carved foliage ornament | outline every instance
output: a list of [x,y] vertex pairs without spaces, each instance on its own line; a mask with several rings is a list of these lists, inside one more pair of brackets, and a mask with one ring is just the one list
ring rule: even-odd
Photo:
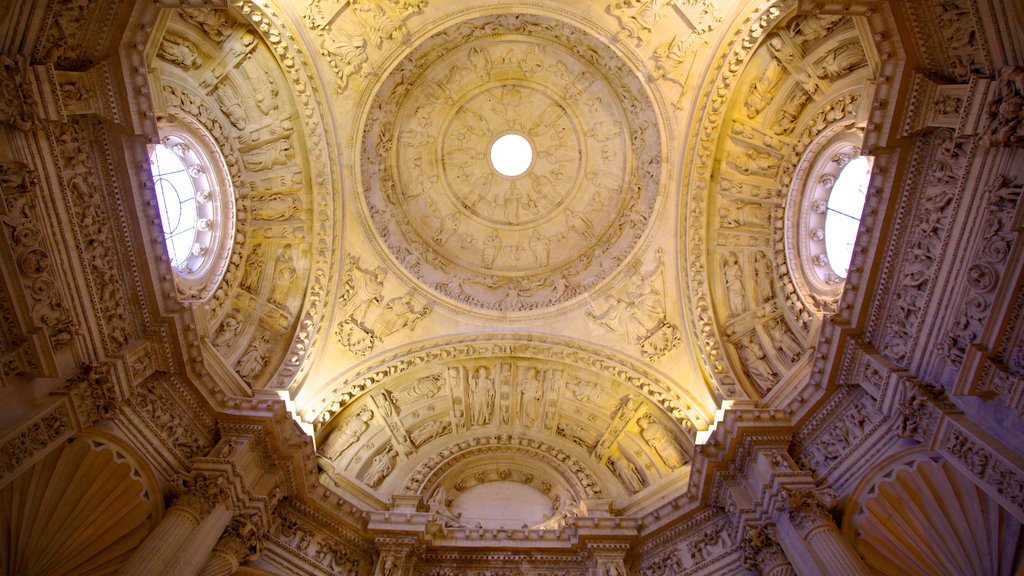
[[[607,46],[574,26],[541,16],[509,15],[476,19],[457,24],[424,41],[388,76],[372,104],[362,137],[361,176],[368,214],[382,242],[406,269],[436,291],[462,303],[490,310],[523,311],[548,307],[586,292],[622,263],[643,232],[654,208],[661,174],[661,144],[656,112],[636,74]],[[533,152],[532,165],[519,177],[498,174],[489,161],[490,145],[507,133],[525,137]]]

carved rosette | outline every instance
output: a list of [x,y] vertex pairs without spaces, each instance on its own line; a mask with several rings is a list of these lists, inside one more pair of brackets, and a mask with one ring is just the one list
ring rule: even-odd
[[[378,90],[363,131],[360,174],[369,217],[381,241],[406,270],[436,291],[463,304],[498,311],[526,311],[552,306],[586,292],[620,266],[640,239],[653,212],[662,171],[662,147],[655,110],[637,75],[608,47],[576,27],[543,16],[511,15],[473,19],[453,26],[426,40],[399,64]],[[501,175],[490,163],[491,145],[508,133],[526,138],[533,152],[531,165],[520,176]]]

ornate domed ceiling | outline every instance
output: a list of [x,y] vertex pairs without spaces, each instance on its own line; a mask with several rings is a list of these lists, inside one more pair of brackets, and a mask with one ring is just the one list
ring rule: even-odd
[[[662,145],[656,111],[636,71],[606,44],[573,25],[546,16],[506,15],[466,20],[433,34],[402,59],[376,92],[365,125],[359,161],[362,190],[373,227],[396,261],[432,290],[461,303],[480,308],[509,312],[545,308],[586,293],[621,265],[646,229],[662,183]],[[525,138],[533,152],[532,162],[520,175],[504,176],[491,162],[491,146],[497,139],[510,134]]]
[[[283,16],[240,0],[247,23],[218,19],[234,12],[179,10],[166,23],[164,40],[152,50],[167,113],[197,118],[223,150],[240,205],[237,237],[222,285],[203,308],[204,357],[242,392],[262,388],[287,396],[316,442],[320,484],[364,510],[383,511],[413,499],[451,529],[468,529],[476,523],[555,530],[580,513],[635,518],[673,504],[692,481],[691,460],[724,401],[788,408],[812,368],[807,348],[821,326],[787,278],[780,215],[793,166],[819,134],[849,129],[868,70],[853,20],[795,16],[791,7],[708,1],[659,5],[640,2],[455,5],[444,1],[363,3],[315,0],[302,9],[284,5]],[[502,168],[495,143],[510,136],[521,139],[527,153],[514,170]],[[495,520],[480,508],[503,494],[533,503]],[[252,23],[267,33],[258,40],[244,31]],[[232,54],[232,62],[214,57],[221,44]],[[770,27],[772,42],[756,41]]]

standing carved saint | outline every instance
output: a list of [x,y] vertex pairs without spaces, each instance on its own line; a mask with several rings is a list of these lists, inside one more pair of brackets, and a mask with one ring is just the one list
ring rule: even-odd
[[641,436],[651,449],[655,451],[664,463],[671,469],[678,469],[690,461],[672,436],[668,429],[654,420],[649,413],[635,421],[641,430]]
[[526,368],[525,376],[518,382],[520,395],[519,410],[523,423],[529,427],[535,424],[539,415],[540,405],[543,394],[543,388],[536,368]]
[[274,272],[274,282],[272,292],[269,301],[272,304],[287,309],[286,305],[292,283],[295,278],[297,273],[294,263],[293,252],[291,244],[285,244],[281,249],[277,258],[277,263]]
[[331,432],[320,451],[329,459],[333,460],[340,456],[345,450],[357,442],[361,436],[369,427],[369,423],[374,415],[372,411],[364,407],[353,416],[346,419]]
[[739,354],[749,375],[757,382],[768,387],[774,381],[775,377],[774,372],[766,360],[764,352],[760,345],[756,344],[750,336],[746,341],[740,344],[738,348]]
[[614,456],[609,456],[608,464],[619,479],[626,487],[628,491],[635,494],[644,488],[643,482],[633,464],[623,457],[618,457]]
[[723,266],[723,272],[725,280],[725,286],[728,297],[731,312],[734,314],[740,314],[745,310],[743,280],[738,258],[734,253],[730,253],[726,259]]
[[473,425],[484,425],[489,424],[492,416],[495,398],[495,382],[487,367],[479,367],[470,379],[471,405],[471,421]]

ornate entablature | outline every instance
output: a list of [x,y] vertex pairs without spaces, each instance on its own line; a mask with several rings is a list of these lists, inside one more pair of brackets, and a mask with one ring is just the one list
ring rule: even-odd
[[[520,14],[479,17],[454,24],[423,40],[397,64],[374,94],[362,132],[359,175],[368,217],[377,236],[401,268],[440,295],[475,308],[504,312],[528,311],[549,307],[588,293],[624,262],[648,227],[665,173],[661,163],[665,150],[657,109],[635,72],[614,50],[577,26],[546,16]],[[493,164],[491,146],[506,134],[524,138],[533,156],[524,172],[506,177]]]

